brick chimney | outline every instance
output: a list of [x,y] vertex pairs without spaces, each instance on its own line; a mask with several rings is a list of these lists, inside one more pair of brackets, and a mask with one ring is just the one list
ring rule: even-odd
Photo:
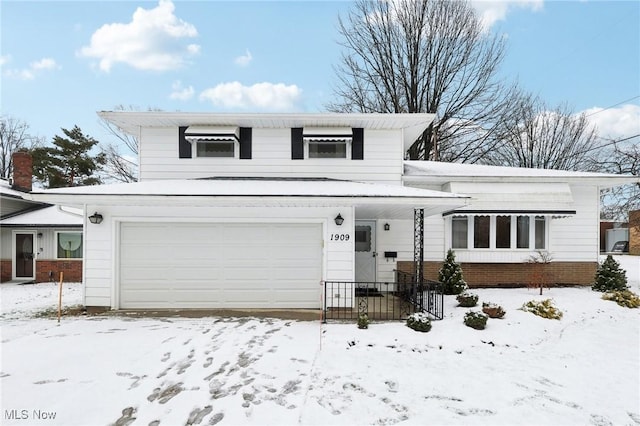
[[24,192],[29,192],[32,190],[33,168],[33,163],[31,155],[27,152],[19,151],[13,153],[12,158],[13,173],[12,186],[13,189]]

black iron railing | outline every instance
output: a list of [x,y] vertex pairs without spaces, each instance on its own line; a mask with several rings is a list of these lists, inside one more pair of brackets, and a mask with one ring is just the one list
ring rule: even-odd
[[370,282],[324,281],[324,297],[323,320],[348,320],[357,319],[360,314],[367,314],[370,320],[402,320],[414,312],[427,312],[435,319],[443,319],[443,296],[440,283],[433,281],[424,281],[418,285],[414,276],[398,271],[396,282]]

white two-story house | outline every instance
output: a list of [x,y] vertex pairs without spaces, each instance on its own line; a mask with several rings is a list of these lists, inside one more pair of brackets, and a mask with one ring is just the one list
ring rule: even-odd
[[[395,270],[416,271],[414,260],[418,249],[422,252],[424,277],[434,279],[448,249],[454,248],[471,286],[524,285],[527,278],[520,272],[526,259],[538,251],[548,252],[558,268],[554,283],[588,285],[598,261],[599,189],[638,180],[634,177],[597,174],[503,168],[442,163],[405,161],[406,150],[433,120],[432,114],[231,114],[152,112],[99,112],[100,116],[139,139],[139,183],[43,190],[31,193],[36,201],[81,206],[85,212],[84,259],[84,304],[90,306],[118,309],[175,308],[322,308],[324,281],[370,282],[395,280]],[[424,230],[417,239],[417,227]]]

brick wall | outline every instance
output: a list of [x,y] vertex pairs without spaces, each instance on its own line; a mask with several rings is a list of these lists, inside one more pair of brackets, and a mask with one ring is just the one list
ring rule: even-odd
[[[460,263],[464,278],[470,287],[523,287],[528,285],[537,284],[543,279],[547,285],[578,285],[587,286],[592,284],[597,267],[597,262],[553,262],[545,265],[522,263]],[[438,272],[443,262],[424,262],[424,278],[438,280]],[[399,270],[406,272],[413,272],[413,261],[398,261],[397,266]]]
[[632,255],[640,256],[640,210],[637,210],[629,212],[629,254]]
[[60,272],[64,272],[64,282],[82,282],[82,260],[36,260],[36,282],[42,282],[51,281],[50,272],[53,272],[53,281],[59,281],[60,276]]
[[12,262],[9,258],[9,260],[3,260],[0,260],[0,282],[4,282],[9,281],[12,279]]

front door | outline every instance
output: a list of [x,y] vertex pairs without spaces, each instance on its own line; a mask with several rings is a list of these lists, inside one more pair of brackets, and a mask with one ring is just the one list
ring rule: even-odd
[[376,252],[375,237],[376,221],[363,221],[356,221],[355,228],[355,278],[357,282],[375,282],[376,278]]
[[34,233],[15,233],[15,278],[34,278],[34,264],[35,260],[34,255]]

